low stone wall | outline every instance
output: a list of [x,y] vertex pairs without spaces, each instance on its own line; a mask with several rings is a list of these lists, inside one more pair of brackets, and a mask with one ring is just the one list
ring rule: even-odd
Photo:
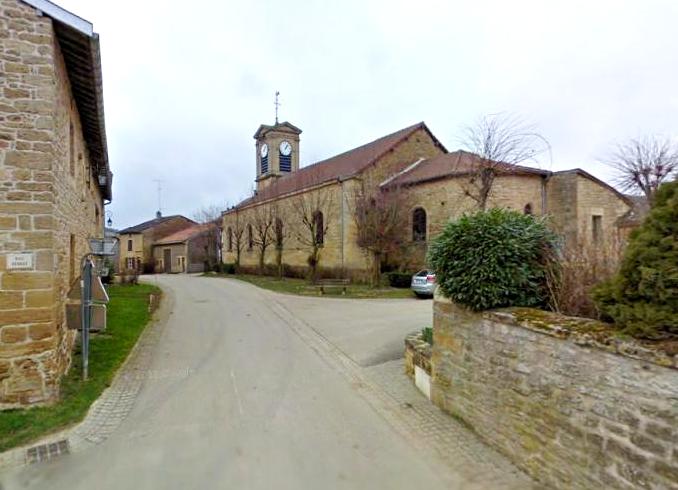
[[405,340],[405,371],[408,376],[413,379],[417,387],[427,398],[431,399],[431,358],[432,354],[431,345],[424,340],[421,332],[416,332],[407,336]]
[[432,360],[432,401],[443,409],[464,420],[483,438],[537,480],[555,488],[580,489],[603,488],[678,488],[678,374],[676,358],[644,347],[637,342],[617,340],[603,323],[565,317],[537,310],[514,309],[475,314],[437,296],[434,304],[434,324]]

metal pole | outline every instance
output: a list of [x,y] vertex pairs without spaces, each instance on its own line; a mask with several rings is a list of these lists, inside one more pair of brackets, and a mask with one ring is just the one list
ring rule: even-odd
[[92,292],[92,262],[88,256],[86,256],[83,263],[81,282],[82,287],[81,296],[81,321],[82,331],[81,335],[82,345],[82,377],[85,382],[88,378],[89,337],[90,332],[91,316]]

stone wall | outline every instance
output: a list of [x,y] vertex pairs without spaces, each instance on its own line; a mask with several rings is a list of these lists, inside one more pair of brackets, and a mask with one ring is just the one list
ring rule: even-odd
[[437,296],[434,305],[434,324],[432,364],[432,399],[438,406],[464,420],[491,445],[499,449],[538,481],[556,488],[579,489],[604,488],[678,488],[678,359],[658,351],[651,350],[633,341],[623,341],[614,337],[607,326],[588,320],[569,318],[529,309],[515,309],[481,313],[469,312]]
[[[58,381],[69,366],[75,333],[66,329],[64,304],[71,285],[78,279],[80,258],[88,251],[88,238],[103,235],[102,199],[91,172],[78,113],[74,103],[64,62],[49,18],[38,15],[35,9],[17,0],[0,0],[0,172],[0,409],[51,402],[58,396]],[[27,270],[8,270],[7,254],[26,251],[33,257],[33,266]]]

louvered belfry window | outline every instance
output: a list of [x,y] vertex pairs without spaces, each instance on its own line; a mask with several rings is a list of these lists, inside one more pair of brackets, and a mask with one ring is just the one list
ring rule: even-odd
[[268,164],[268,155],[261,157],[261,174],[267,174],[268,172],[269,167]]
[[280,165],[280,171],[283,172],[291,172],[291,160],[292,156],[291,154],[286,156],[281,153],[279,153]]

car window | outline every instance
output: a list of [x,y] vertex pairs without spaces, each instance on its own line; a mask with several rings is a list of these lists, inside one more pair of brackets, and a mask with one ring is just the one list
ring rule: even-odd
[[424,277],[428,275],[428,271],[426,270],[422,270],[415,275],[418,277]]

